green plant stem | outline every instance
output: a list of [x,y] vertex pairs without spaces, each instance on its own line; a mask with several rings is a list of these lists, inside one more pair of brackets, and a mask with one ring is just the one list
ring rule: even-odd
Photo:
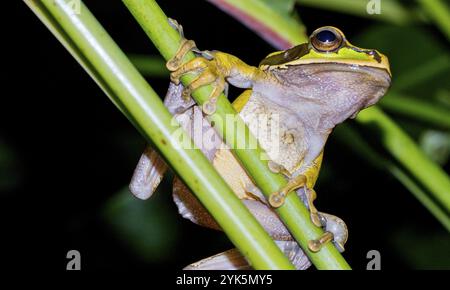
[[[323,230],[315,226],[310,220],[308,210],[295,194],[289,194],[283,206],[276,210],[279,215],[291,233],[307,254],[314,265],[319,269],[346,269],[350,268],[342,256],[332,244],[328,242],[317,254],[309,251],[307,245],[309,240],[318,238],[323,234]],[[180,44],[181,39],[177,32],[168,24],[167,18],[154,0],[122,0],[166,60],[174,56]],[[245,140],[250,144],[257,144],[255,137],[250,134],[249,130],[241,118],[237,117],[235,110],[223,94],[217,99],[217,109],[210,119],[219,133],[227,142],[231,148],[242,148],[238,142]],[[263,151],[259,145],[257,149],[233,149],[233,151],[257,185],[267,197],[285,185],[286,181],[282,175],[272,173],[267,166],[267,161],[262,160]],[[207,86],[196,90],[193,94],[193,98],[201,105],[207,100],[213,87]],[[228,116],[232,116],[236,123],[233,136],[229,135],[222,125]],[[192,75],[186,75],[181,79],[184,85],[189,83],[196,77]],[[185,61],[194,58],[194,54],[190,53],[185,57]]]
[[357,119],[360,123],[369,127],[374,127],[380,135],[381,142],[398,161],[418,180],[424,185],[443,206],[450,213],[450,181],[448,177],[437,164],[433,162],[428,158],[408,135],[393,121],[377,107],[371,107],[359,113]]
[[394,163],[388,160],[376,152],[361,136],[357,131],[347,124],[341,124],[335,128],[335,137],[341,142],[350,146],[363,158],[380,170],[387,170],[400,181],[439,222],[450,232],[450,218],[446,212],[433,201],[425,191],[421,189],[413,179],[404,170]]
[[449,8],[443,1],[439,0],[418,0],[422,7],[436,24],[446,36],[449,41],[450,39],[450,15]]
[[387,110],[392,112],[401,114],[415,120],[420,120],[426,122],[431,125],[435,126],[439,128],[450,129],[450,112],[447,108],[434,105],[416,98],[399,94],[394,92],[391,92],[380,101],[380,106]]
[[[103,84],[107,85],[109,96],[114,98],[114,102],[143,135],[156,146],[170,164],[196,195],[214,217],[230,239],[248,259],[255,269],[293,269],[292,265],[260,225],[215,170],[199,149],[184,149],[175,136],[181,136],[185,140],[190,140],[190,146],[194,147],[192,142],[182,130],[179,125],[171,125],[172,117],[157,95],[89,11],[81,2],[81,14],[74,13],[70,5],[71,0],[42,0],[39,8],[32,10],[39,14],[41,19],[53,19],[53,22],[47,21],[46,25],[59,24],[51,28],[52,32],[64,33],[64,41],[74,45],[70,51],[75,54],[77,59],[83,59],[84,64],[96,70],[96,77],[100,78]],[[35,8],[33,1],[29,0],[27,4]]]

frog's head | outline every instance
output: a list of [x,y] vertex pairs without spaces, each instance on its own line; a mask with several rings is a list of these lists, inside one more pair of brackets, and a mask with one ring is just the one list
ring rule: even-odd
[[389,64],[387,57],[374,49],[363,49],[350,44],[343,33],[339,29],[329,26],[316,29],[311,35],[308,42],[294,47],[285,51],[272,53],[261,62],[260,66],[262,70],[269,71],[289,87],[291,91],[297,91],[300,98],[311,103],[320,104],[321,112],[329,114],[328,118],[334,125],[354,116],[361,110],[376,103],[385,93],[390,85],[391,75]]

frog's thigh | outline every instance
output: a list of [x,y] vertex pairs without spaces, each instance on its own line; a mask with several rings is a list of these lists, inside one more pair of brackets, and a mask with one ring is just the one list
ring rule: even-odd
[[[219,149],[216,153],[213,162],[215,168],[224,179],[238,197],[272,237],[277,240],[293,240],[288,231],[276,214],[270,207],[258,200],[255,200],[252,196],[247,194],[246,190],[246,186],[253,183],[246,173],[228,149]],[[174,200],[177,205],[181,215],[195,223],[203,226],[215,229],[220,229],[219,225],[214,220],[203,206],[184,184],[180,179],[176,178],[174,182]]]
[[[190,191],[186,185],[178,178],[175,177],[173,191],[173,198],[178,208],[179,213],[185,218],[199,225],[218,230],[222,230],[219,225],[198,200]],[[293,240],[292,237],[287,229],[272,209],[259,201],[253,200],[248,200],[244,199],[242,201],[247,208],[268,233],[273,238],[277,240],[284,240],[288,241]]]
[[217,230],[221,230],[220,226],[217,223],[198,200],[190,191],[186,185],[176,176],[173,183],[173,197],[174,201],[177,206],[180,215],[196,224]]
[[250,178],[245,171],[238,162],[234,156],[229,149],[220,149],[216,151],[213,161],[213,165],[215,168],[237,196],[241,199],[246,199],[251,198],[246,191],[246,187],[253,184]]

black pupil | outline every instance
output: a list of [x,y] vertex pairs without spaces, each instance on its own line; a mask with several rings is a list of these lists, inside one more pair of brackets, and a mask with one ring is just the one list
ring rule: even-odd
[[336,40],[336,36],[332,31],[328,30],[324,30],[317,33],[316,38],[320,41],[324,43],[328,43],[333,42]]

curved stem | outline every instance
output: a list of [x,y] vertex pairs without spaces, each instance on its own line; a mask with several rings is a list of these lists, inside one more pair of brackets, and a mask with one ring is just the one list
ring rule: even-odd
[[377,107],[371,107],[359,113],[357,118],[358,122],[368,126],[374,126],[381,135],[381,141],[384,146],[388,148],[390,153],[427,188],[432,192],[434,196],[443,206],[446,210],[450,212],[450,181],[448,177],[436,163],[432,162],[403,130]]
[[429,102],[426,102],[413,97],[407,96],[392,92],[383,98],[379,103],[385,110],[390,111],[404,115],[416,120],[421,120],[435,126],[439,128],[450,129],[450,112],[447,108],[434,105]]

